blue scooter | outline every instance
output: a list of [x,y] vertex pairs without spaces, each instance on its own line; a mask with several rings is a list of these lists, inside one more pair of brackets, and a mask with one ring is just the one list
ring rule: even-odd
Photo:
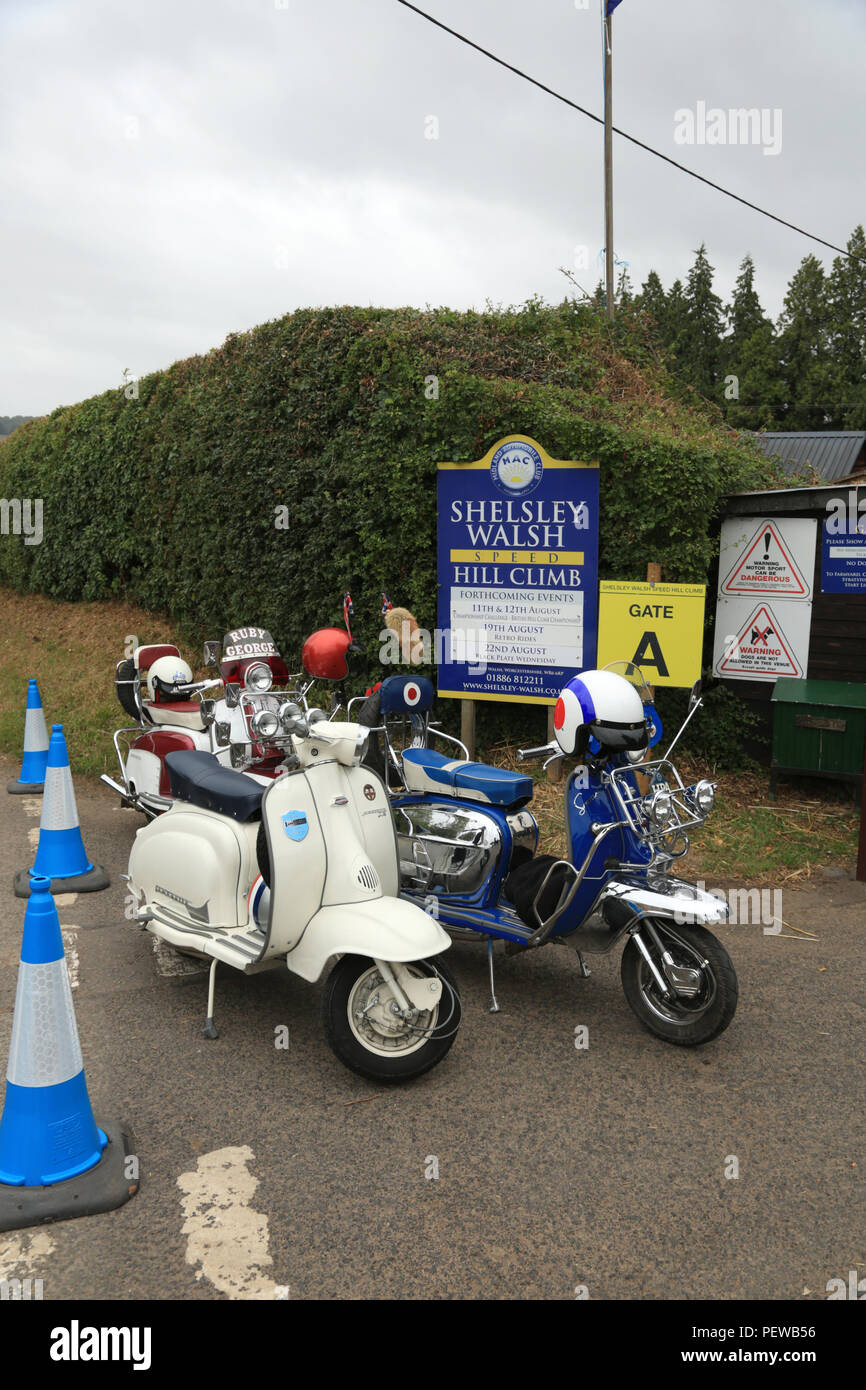
[[[630,684],[640,697],[645,725],[633,747],[623,748],[617,725],[587,722],[573,751],[580,759],[567,778],[564,791],[569,858],[538,854],[538,825],[529,808],[534,786],[531,776],[470,761],[466,747],[430,722],[434,687],[425,677],[389,676],[353,716],[371,729],[368,758],[388,786],[398,839],[402,895],[429,910],[455,939],[487,939],[492,1012],[498,1012],[493,969],[493,941],[504,940],[507,952],[518,953],[556,942],[575,948],[584,978],[590,975],[584,956],[606,952],[625,940],[620,973],[626,999],[641,1023],[660,1039],[680,1045],[700,1045],[717,1036],[731,1023],[737,1004],[737,978],[728,953],[706,926],[726,920],[727,908],[719,898],[671,875],[671,866],[689,850],[688,830],[703,823],[713,806],[715,787],[708,779],[686,786],[669,755],[700,704],[700,681],[694,686],[685,722],[663,758],[643,761],[663,735],[644,676],[629,662],[605,668]],[[567,686],[556,709],[557,739],[542,747],[520,750],[517,758],[555,760],[566,756],[558,726]],[[463,755],[455,758],[430,746],[433,739],[446,740]]]

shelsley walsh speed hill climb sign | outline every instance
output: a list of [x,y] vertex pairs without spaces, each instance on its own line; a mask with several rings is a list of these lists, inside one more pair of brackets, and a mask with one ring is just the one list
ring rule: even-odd
[[567,681],[579,671],[595,665],[598,624],[597,591],[599,475],[597,463],[553,460],[539,444],[524,435],[510,435],[495,444],[480,461],[438,464],[438,628],[445,637],[438,671],[440,696],[553,704]]

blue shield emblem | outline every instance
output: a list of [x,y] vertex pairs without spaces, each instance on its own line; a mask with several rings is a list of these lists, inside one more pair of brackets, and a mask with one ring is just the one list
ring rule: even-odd
[[309,826],[306,813],[299,810],[292,810],[283,814],[281,818],[285,834],[294,841],[302,841],[307,835]]

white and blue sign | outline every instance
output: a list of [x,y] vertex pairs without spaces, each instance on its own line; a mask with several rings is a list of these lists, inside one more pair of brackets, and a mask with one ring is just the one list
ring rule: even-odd
[[554,460],[533,439],[513,434],[495,444],[481,460],[438,464],[438,628],[444,639],[437,655],[439,696],[551,704],[574,674],[595,665],[598,627],[598,540],[599,480],[598,463]]
[[281,818],[285,834],[294,841],[301,841],[306,837],[309,827],[306,813],[300,810],[292,810],[283,814]]
[[837,518],[832,517],[825,520],[822,530],[821,565],[821,593],[843,594],[847,593],[858,594],[866,593],[866,512],[858,514],[855,509],[848,525],[840,525]]

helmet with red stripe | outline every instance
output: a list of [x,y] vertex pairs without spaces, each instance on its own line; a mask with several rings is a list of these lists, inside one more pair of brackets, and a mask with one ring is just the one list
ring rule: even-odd
[[554,710],[554,728],[557,741],[564,754],[582,757],[586,752],[591,734],[606,752],[643,749],[648,745],[648,734],[642,701],[635,687],[622,676],[608,670],[589,670],[571,679],[561,693]]

